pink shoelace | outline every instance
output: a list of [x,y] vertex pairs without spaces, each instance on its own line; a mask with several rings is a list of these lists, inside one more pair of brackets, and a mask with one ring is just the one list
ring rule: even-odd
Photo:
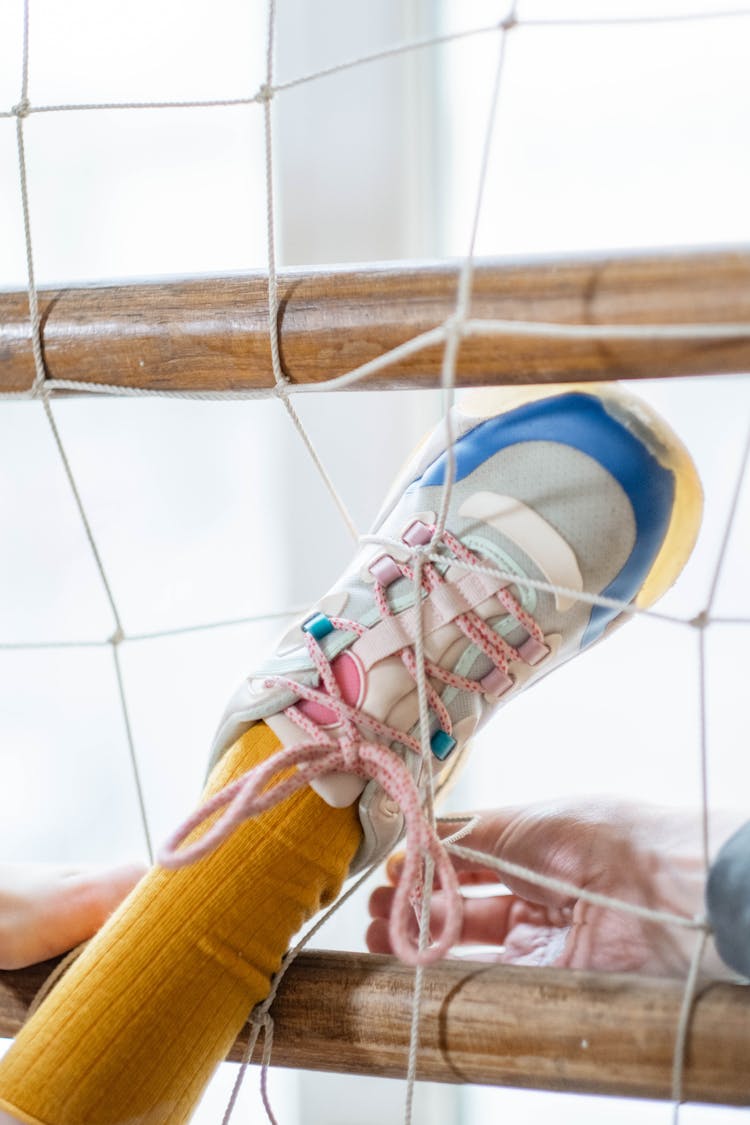
[[[404,815],[406,843],[404,865],[396,891],[390,920],[390,938],[395,954],[409,965],[428,964],[441,959],[460,938],[463,910],[458,881],[447,849],[424,814],[419,788],[402,757],[387,745],[394,742],[422,758],[421,740],[381,721],[344,701],[331,664],[317,639],[309,632],[305,633],[308,651],[320,678],[320,688],[311,687],[284,676],[268,676],[264,687],[282,687],[334,714],[339,734],[335,737],[294,704],[285,709],[284,714],[309,738],[279,751],[217,793],[188,817],[163,845],[158,859],[162,866],[175,869],[195,862],[218,847],[242,821],[264,812],[321,775],[341,772],[376,781]],[[474,694],[502,694],[512,683],[508,668],[510,661],[528,658],[498,635],[478,614],[471,610],[456,617],[453,622],[491,661],[494,669],[480,681],[468,679],[424,659],[425,684],[428,703],[446,735],[452,736],[452,723],[448,710],[426,677]],[[421,952],[410,934],[409,923],[421,895],[424,865],[427,857],[433,862],[435,877],[445,895],[446,907],[442,929]],[[529,633],[529,642],[545,645],[539,626],[505,587],[495,595],[507,612]],[[473,566],[481,561],[450,533],[444,530],[440,539],[453,558]],[[421,589],[427,596],[446,582],[435,566],[425,558],[422,566]],[[374,593],[383,620],[396,616],[388,603],[387,587],[375,577]],[[197,840],[181,848],[186,837],[222,807],[227,811]],[[334,628],[362,636],[369,630],[358,622],[332,616],[328,619]],[[417,656],[410,645],[398,653],[411,676],[418,682]],[[401,575],[414,582],[415,572],[409,564],[393,560]],[[436,528],[422,525],[431,541]],[[295,766],[293,774],[280,777]]]

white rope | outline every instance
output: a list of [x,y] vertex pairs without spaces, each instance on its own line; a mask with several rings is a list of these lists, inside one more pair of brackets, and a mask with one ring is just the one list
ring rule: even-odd
[[[424,633],[424,601],[422,582],[425,557],[424,548],[416,548],[413,553],[414,563],[412,585],[416,617],[415,651],[421,754],[418,782],[423,801],[424,815],[431,827],[435,827],[434,793],[425,654]],[[404,1125],[411,1125],[418,1056],[424,976],[424,967],[420,964],[415,968],[408,1054],[404,1114]],[[433,879],[433,864],[430,856],[425,856],[423,863],[423,877],[419,923],[418,949],[422,954],[429,945]]]
[[[265,93],[262,88],[254,94],[244,97],[183,100],[138,100],[122,102],[101,102],[45,104],[29,106],[28,114],[39,115],[59,113],[71,113],[101,111],[121,111],[221,108],[239,107],[262,103]],[[0,112],[0,118],[14,116],[14,109]]]
[[[440,538],[444,531],[454,486],[456,468],[454,442],[454,427],[452,409],[454,398],[455,375],[459,343],[458,323],[456,323],[448,333],[443,354],[441,377],[441,386],[443,390],[443,401],[444,413],[446,464],[440,506],[436,521],[435,537]],[[460,300],[460,283],[459,285],[459,302]]]
[[309,606],[299,606],[280,611],[274,611],[228,619],[218,619],[214,621],[187,625],[145,632],[128,634],[123,639],[129,641],[148,641],[160,638],[206,631],[224,628],[229,628],[273,621],[282,621],[299,616],[308,610]]
[[703,918],[690,917],[646,907],[584,888],[565,880],[545,875],[525,866],[470,848],[455,844],[447,844],[447,850],[458,857],[480,866],[492,868],[503,874],[510,875],[569,898],[578,899],[614,911],[665,925],[694,930],[706,929],[707,924]]
[[725,524],[717,560],[715,566],[705,612],[709,616],[713,607],[719,583],[721,578],[731,536],[734,527],[742,490],[747,474],[747,469],[750,458],[750,426],[748,426],[745,438],[740,464],[735,482],[728,515]]
[[[424,989],[424,965],[418,964],[415,969],[412,997],[412,1008],[410,1028],[404,1108],[404,1125],[412,1125],[414,1098],[420,1037],[422,1004]],[[429,943],[431,906],[432,899],[433,865],[431,858],[427,857],[424,866],[424,888],[419,919],[419,937],[418,946],[420,954],[424,953]]]
[[[332,905],[322,914],[288,953],[284,957],[279,971],[273,978],[270,991],[265,999],[253,1009],[249,1020],[253,1027],[246,1048],[244,1052],[226,1111],[222,1120],[222,1125],[228,1125],[249,1065],[251,1061],[261,1026],[268,1020],[273,1027],[273,1018],[270,1011],[282,980],[289,968],[323,925],[357,892],[379,867],[379,862],[371,864]],[[262,1090],[266,1090],[264,1074],[270,1064],[270,1049],[268,1058],[263,1058],[261,1074]],[[275,1120],[268,1102],[266,1093],[263,1098],[266,1113],[273,1125]]]
[[[15,118],[26,262],[34,382],[25,392],[0,392],[7,398],[40,398],[113,615],[115,630],[108,640],[0,643],[0,650],[111,646],[125,731],[147,845],[151,856],[151,842],[119,655],[123,643],[294,616],[298,611],[265,614],[126,636],[103,561],[49,401],[56,393],[73,391],[128,396],[158,396],[200,400],[279,397],[353,538],[359,539],[354,524],[290,398],[294,394],[336,390],[355,385],[390,366],[439,343],[444,346],[441,376],[449,435],[445,484],[438,519],[438,534],[444,529],[456,471],[449,411],[452,400],[461,339],[476,336],[518,337],[565,341],[725,341],[750,338],[749,324],[585,325],[469,318],[475,247],[507,47],[507,34],[511,29],[602,27],[723,20],[748,17],[750,9],[618,17],[520,19],[515,2],[501,22],[401,43],[274,85],[275,0],[269,0],[265,82],[255,94],[242,98],[183,101],[149,101],[32,105],[29,98],[29,0],[24,3],[21,96],[18,103],[0,117]],[[268,322],[273,387],[245,391],[167,391],[46,378],[35,275],[24,128],[31,114],[104,110],[139,110],[223,108],[253,104],[263,105],[267,210]],[[460,264],[455,311],[441,324],[338,377],[315,384],[293,385],[284,374],[280,356],[277,263],[275,236],[272,99],[278,92],[403,54],[471,37],[498,33],[501,37],[485,134],[468,251]],[[677,1027],[673,1066],[674,1122],[682,1100],[685,1051],[701,961],[710,931],[705,918],[688,918],[612,898],[461,846],[458,842],[471,828],[469,821],[445,843],[452,854],[590,903],[665,924],[698,931]],[[733,526],[750,451],[749,432],[705,612],[689,620],[507,573],[515,584],[564,595],[583,602],[699,629],[700,743],[704,859],[709,863],[705,631],[710,623],[747,624],[747,618],[710,618]],[[285,958],[265,1001],[254,1010],[252,1029],[224,1120],[228,1123],[261,1029],[264,1035],[260,1094],[270,1123],[275,1124],[266,1086],[273,1039],[273,1022],[270,1009],[284,974],[308,941],[376,869],[373,864],[311,928]],[[427,819],[435,825],[421,587],[424,562],[440,560],[441,553],[427,549],[416,554],[414,579],[417,616],[415,648],[422,749],[420,780]],[[424,975],[420,967],[415,977],[407,1075],[405,1122],[411,1125]],[[431,861],[427,859],[420,915],[419,947],[423,951],[428,945],[433,875]],[[459,564],[478,571],[497,574],[497,568]],[[375,536],[362,536],[359,542],[391,542]]]
[[[310,607],[304,606],[285,610],[229,619],[218,619],[214,621],[191,624],[137,633],[123,633],[119,643],[138,642],[228,628],[232,628],[277,620],[282,621],[302,615]],[[112,636],[102,639],[0,642],[0,650],[44,650],[53,649],[106,647],[112,643]]]
[[478,319],[465,321],[458,331],[467,336],[517,336],[564,341],[570,339],[574,340],[616,342],[620,340],[644,342],[706,340],[717,341],[750,338],[750,323],[664,324],[645,325],[631,324],[587,324],[505,320]]
[[[181,390],[123,385],[125,384],[91,382],[84,380],[47,379],[44,385],[44,391],[48,398],[54,398],[56,394],[68,395],[72,392],[79,392],[89,395],[110,395],[114,397],[148,397],[202,401],[242,401],[268,398],[277,394],[276,388],[271,386],[244,390]],[[13,399],[31,399],[37,397],[31,388],[23,391],[6,391],[0,388],[0,398]]]
[[153,851],[143,795],[143,788],[134,747],[124,684],[117,649],[124,635],[122,623],[112,590],[83,500],[73,473],[69,458],[60,434],[45,387],[46,372],[43,357],[30,216],[27,166],[24,142],[23,122],[28,113],[29,101],[29,50],[30,0],[24,0],[23,20],[22,67],[21,100],[15,108],[20,189],[23,219],[24,243],[27,268],[27,284],[35,377],[29,393],[40,400],[74,500],[84,532],[112,613],[115,627],[110,641],[112,648],[118,692],[144,836],[149,858],[153,862]]
[[543,17],[523,19],[520,24],[527,28],[561,28],[575,29],[583,27],[616,28],[623,26],[664,25],[687,23],[723,21],[729,19],[738,19],[750,16],[750,7],[737,8],[713,11],[690,11],[679,13],[647,14],[628,16],[600,16],[559,18],[553,17]]
[[710,867],[710,834],[708,780],[708,742],[707,719],[706,647],[706,631],[703,627],[698,629],[698,664],[699,684],[698,697],[699,719],[699,779],[701,798],[701,833],[704,874],[707,880]]
[[85,535],[112,613],[116,633],[121,634],[124,630],[114,596],[82,497],[73,473],[72,468],[47,396],[42,391],[39,396],[70,488],[75,502]]
[[32,350],[35,374],[31,389],[32,394],[37,393],[45,378],[45,372],[41,345],[40,324],[37,292],[34,273],[27,168],[24,139],[24,120],[29,114],[29,27],[30,21],[29,0],[24,0],[23,16],[22,63],[21,94],[19,101],[12,111],[16,118],[16,137],[23,225]]
[[269,336],[273,376],[278,396],[334,503],[351,537],[356,542],[359,534],[343,500],[326,469],[286,391],[289,381],[281,368],[279,341],[279,318],[275,236],[272,116],[271,111],[275,29],[275,0],[269,0],[266,54],[266,79],[263,103],[264,119],[267,236],[268,298]]
[[688,974],[686,978],[682,1001],[675,1038],[672,1074],[672,1096],[673,1104],[672,1125],[678,1125],[680,1106],[683,1101],[684,1072],[687,1042],[693,1005],[695,1000],[700,967],[708,938],[708,932],[705,927],[697,936]]
[[[488,35],[502,30],[506,20],[495,22],[436,36],[421,37],[380,50],[360,55],[329,67],[310,72],[271,86],[268,90],[263,87],[254,94],[242,97],[178,100],[163,99],[116,102],[53,103],[28,107],[29,114],[44,114],[68,112],[159,110],[238,107],[262,103],[267,96],[336,75],[349,70],[420,50],[432,48],[479,36]],[[559,29],[604,28],[710,22],[747,18],[750,14],[750,8],[741,7],[717,11],[693,11],[681,13],[651,15],[645,12],[631,16],[595,17],[517,17],[516,26],[529,30],[554,27]],[[11,118],[17,114],[15,107],[0,111],[0,118]]]
[[463,326],[469,314],[477,233],[482,207],[507,49],[508,32],[516,26],[517,0],[513,0],[509,13],[501,25],[503,32],[501,36],[484,133],[481,162],[474,204],[468,250],[463,260],[459,276],[455,311],[449,326],[443,359],[441,382],[444,392],[447,451],[444,486],[436,526],[436,534],[439,538],[444,531],[455,479],[455,459],[452,408],[459,345]]
[[154,864],[154,850],[147,815],[143,786],[135,748],[119,653],[119,647],[123,637],[116,633],[111,640],[112,653],[123,722],[132,774],[135,786],[140,818],[150,864]]
[[[451,565],[470,571],[494,577],[502,577],[522,588],[529,588],[561,596],[590,605],[600,606],[633,616],[643,616],[667,623],[697,628],[701,623],[698,618],[685,618],[660,612],[647,607],[642,607],[613,598],[594,594],[536,579],[491,565],[486,565],[480,562],[472,563],[465,560],[451,557]],[[360,537],[361,544],[373,544],[401,551],[404,547],[403,542],[384,535],[367,534]],[[427,556],[431,562],[445,562],[446,556],[438,550],[429,550]]]
[[110,639],[89,640],[28,641],[8,642],[0,642],[0,651],[52,650],[58,649],[93,648],[103,648],[110,644]]
[[[103,110],[145,110],[222,108],[260,104],[277,93],[330,77],[361,66],[387,60],[410,52],[438,46],[498,31],[498,22],[442,35],[418,38],[374,52],[368,53],[316,71],[303,74],[279,84],[265,83],[255,94],[244,97],[186,100],[139,100],[119,102],[54,103],[30,107],[28,113],[43,114],[67,112],[87,112]],[[14,109],[0,112],[0,118],[15,116]]]
[[737,515],[741,493],[747,476],[748,463],[750,459],[750,426],[748,426],[730,503],[705,609],[695,620],[699,628],[698,638],[699,708],[699,768],[701,799],[703,860],[706,880],[709,874],[710,866],[709,781],[707,706],[706,629],[711,620],[711,612],[714,604]]
[[[339,376],[326,380],[293,384],[280,372],[280,380],[272,385],[241,390],[177,390],[81,380],[47,379],[44,385],[46,394],[78,392],[128,397],[158,397],[201,401],[226,400],[252,400],[276,397],[286,400],[290,395],[315,394],[346,389],[428,348],[446,342],[451,338],[491,336],[565,341],[570,340],[608,343],[627,342],[655,343],[674,341],[718,342],[750,339],[750,322],[658,324],[586,324],[519,320],[472,319],[463,321],[452,314],[445,321]],[[25,399],[37,396],[32,387],[24,391],[0,391],[0,398]],[[447,373],[443,371],[441,386],[450,386],[454,377],[450,374],[452,361]]]
[[273,147],[272,119],[271,114],[275,29],[275,0],[268,0],[266,56],[266,73],[263,104],[264,122],[266,213],[267,265],[268,270],[267,291],[269,326],[269,338],[274,380],[277,387],[284,385],[287,381],[281,369],[278,335],[278,302],[276,268],[274,194]]
[[[477,187],[468,249],[459,272],[455,313],[443,326],[446,330],[441,377],[443,393],[447,459],[440,506],[434,535],[438,540],[443,533],[451,501],[455,479],[455,459],[452,408],[461,324],[466,318],[470,304],[476,236],[480,217],[506,54],[508,32],[515,26],[516,0],[513,1],[509,14],[502,24],[502,34],[485,126],[481,165]],[[424,814],[431,828],[435,829],[434,788],[430,736],[424,637],[422,582],[423,566],[429,552],[421,550],[416,553],[413,580],[417,624],[415,650],[422,758],[420,780],[422,785]],[[415,972],[407,1072],[404,1125],[411,1125],[419,1045],[421,1010],[424,984],[424,966],[418,963]],[[433,878],[433,862],[426,857],[424,863],[424,878],[419,930],[419,951],[424,952],[429,942]]]

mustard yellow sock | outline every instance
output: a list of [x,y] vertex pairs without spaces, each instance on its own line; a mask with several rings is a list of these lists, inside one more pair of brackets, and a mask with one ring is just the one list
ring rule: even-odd
[[[337,895],[361,836],[356,807],[333,809],[307,787],[254,820],[246,821],[219,850],[194,865],[175,871],[152,869],[117,911],[22,1030],[0,1065],[0,1106],[24,1122],[43,1125],[174,1125],[187,1120],[217,1064],[223,1059],[253,1006],[267,995],[270,981],[293,935],[308,918]],[[280,743],[262,722],[242,736],[211,774],[206,796],[272,754]]]

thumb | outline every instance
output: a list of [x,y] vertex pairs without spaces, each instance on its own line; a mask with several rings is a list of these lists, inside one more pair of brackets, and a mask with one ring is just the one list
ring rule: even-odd
[[[542,875],[555,877],[579,885],[589,877],[592,821],[574,805],[537,804],[529,806],[510,806],[478,812],[471,828],[456,842],[457,846],[485,854],[489,857],[525,868]],[[480,859],[468,859],[453,854],[452,859],[462,885],[501,883],[514,893],[528,902],[550,907],[565,907],[574,904],[574,897],[539,885],[522,877],[482,863]],[[387,867],[388,878],[394,882],[399,878],[403,860],[402,856],[393,856]],[[460,823],[447,819],[439,824],[440,835],[444,840],[460,829]]]
[[[436,828],[441,839],[446,842],[458,833],[457,845],[501,859],[502,838],[523,814],[524,810],[520,806],[490,810],[442,817],[437,821]],[[504,876],[495,868],[482,865],[480,861],[468,860],[452,854],[451,858],[461,885],[481,885],[505,882]],[[399,850],[389,858],[385,869],[390,882],[396,884],[400,878],[403,867],[405,852]],[[440,885],[436,878],[436,886]]]

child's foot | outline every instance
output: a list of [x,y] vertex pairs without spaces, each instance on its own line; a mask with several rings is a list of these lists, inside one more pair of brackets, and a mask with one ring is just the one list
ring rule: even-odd
[[[364,837],[355,867],[386,855],[406,827],[407,859],[393,914],[393,946],[406,961],[417,957],[405,924],[424,856],[432,856],[444,887],[452,877],[448,856],[423,818],[417,784],[422,765],[416,656],[420,628],[423,633],[431,762],[438,791],[452,772],[469,738],[497,707],[599,638],[623,618],[621,604],[649,605],[673,583],[691,551],[700,524],[701,490],[690,456],[666,424],[646,404],[613,385],[482,392],[466,398],[452,414],[454,484],[446,490],[451,471],[447,432],[444,423],[426,440],[391,491],[373,531],[379,542],[365,544],[340,582],[282,640],[272,658],[240,687],[227,709],[216,740],[216,757],[261,718],[272,728],[287,749],[211,803],[211,809],[230,805],[223,818],[193,846],[175,854],[176,833],[162,859],[171,866],[209,851],[235,824],[309,782],[334,808],[358,802]],[[460,924],[454,911],[428,958],[445,953]],[[612,603],[592,605],[584,595],[602,596]],[[186,828],[208,814],[207,806]],[[298,768],[278,781],[283,769]]]
[[92,937],[145,873],[145,868],[138,865],[128,865],[115,868],[77,868],[45,864],[0,864],[0,970],[18,969],[61,954]]

